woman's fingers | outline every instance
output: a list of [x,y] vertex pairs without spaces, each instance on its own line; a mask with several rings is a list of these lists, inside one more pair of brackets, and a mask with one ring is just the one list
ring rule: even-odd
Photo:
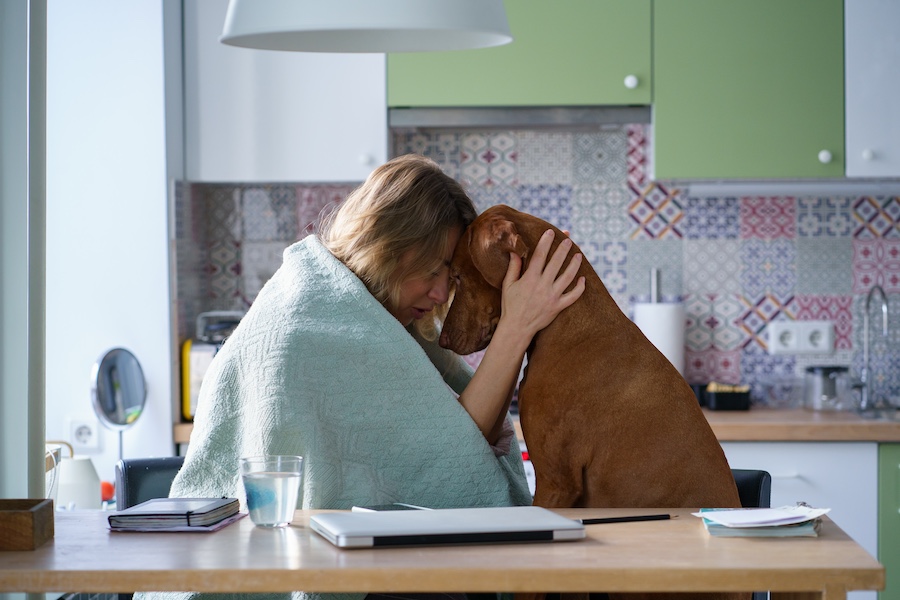
[[573,256],[563,272],[556,277],[555,282],[559,289],[564,290],[568,288],[575,279],[579,269],[583,261],[583,255],[579,253]]
[[560,311],[570,306],[581,297],[586,288],[586,282],[585,277],[579,277],[574,287],[560,297]]
[[[531,275],[537,279],[541,279],[558,284],[561,291],[569,287],[576,275],[583,258],[580,253],[573,255],[567,267],[563,270],[566,259],[573,246],[573,242],[568,238],[562,240],[548,260],[547,256],[555,236],[552,230],[547,230],[539,240],[533,257],[524,275],[525,276]],[[518,269],[521,271],[521,262]],[[552,287],[557,288],[557,284]]]
[[[571,249],[573,244],[571,240],[567,238],[560,242],[543,271],[542,275],[546,277],[552,277],[555,281],[559,275],[568,254]],[[581,255],[576,254],[572,260]],[[571,283],[571,277],[568,282]],[[580,265],[580,257],[579,262]]]
[[538,275],[541,274],[544,270],[550,249],[555,236],[553,231],[549,229],[541,236],[538,242],[526,273],[530,271],[534,267]]
[[509,285],[518,280],[521,274],[522,258],[513,252],[509,252],[510,259],[507,271],[503,281],[501,290],[509,287]]
[[564,260],[566,254],[561,252],[563,244],[562,243],[545,271],[544,275],[551,274],[553,278],[553,290],[557,296],[555,304],[555,308],[560,312],[564,309],[572,305],[584,292],[586,285],[584,277],[580,277],[573,288],[567,292],[565,290],[571,286],[572,282],[576,279],[578,271],[583,261],[583,256],[579,253],[574,255],[566,266],[563,272],[559,274],[559,269],[552,269],[552,265],[557,255],[561,253]]

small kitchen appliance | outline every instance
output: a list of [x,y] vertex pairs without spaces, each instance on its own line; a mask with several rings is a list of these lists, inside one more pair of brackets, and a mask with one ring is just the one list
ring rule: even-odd
[[808,408],[814,410],[849,410],[855,405],[852,379],[849,372],[849,368],[845,366],[810,366],[805,368],[804,389],[804,405]]
[[195,414],[199,392],[204,377],[214,357],[226,339],[233,331],[245,314],[240,311],[211,311],[198,314],[196,325],[196,337],[185,341],[182,346],[182,414],[185,419],[192,420]]

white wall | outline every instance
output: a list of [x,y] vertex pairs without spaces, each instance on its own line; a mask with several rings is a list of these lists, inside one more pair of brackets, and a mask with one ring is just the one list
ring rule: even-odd
[[[168,252],[163,10],[164,0],[125,2],[118,0],[49,0],[47,36],[47,263],[46,438],[70,440],[70,419],[94,420],[90,391],[91,368],[105,350],[120,346],[131,350],[141,363],[148,385],[147,407],[137,423],[123,434],[125,457],[163,456],[173,454]],[[100,449],[75,452],[92,456],[101,479],[113,480],[118,453],[118,434],[100,427]]]

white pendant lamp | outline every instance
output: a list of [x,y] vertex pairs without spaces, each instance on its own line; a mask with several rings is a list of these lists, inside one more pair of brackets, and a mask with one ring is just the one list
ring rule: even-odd
[[364,53],[439,51],[469,49],[502,45],[512,41],[502,0],[230,0],[220,42],[228,45],[259,49],[310,52]]

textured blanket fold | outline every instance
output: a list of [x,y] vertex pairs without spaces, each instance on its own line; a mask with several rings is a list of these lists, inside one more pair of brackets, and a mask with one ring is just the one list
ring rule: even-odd
[[[217,355],[204,379],[186,460],[173,485],[170,495],[206,497],[233,496],[245,502],[237,468],[239,456],[266,454],[298,454],[305,458],[301,507],[346,509],[355,504],[375,504],[399,501],[436,508],[531,504],[518,446],[514,439],[509,455],[497,458],[450,388],[461,392],[472,373],[462,360],[433,344],[426,349],[372,296],[356,276],[329,253],[313,235],[285,250],[283,264],[262,290],[244,319]],[[141,594],[145,598],[190,598],[197,594]],[[361,598],[362,594],[315,596]]]

